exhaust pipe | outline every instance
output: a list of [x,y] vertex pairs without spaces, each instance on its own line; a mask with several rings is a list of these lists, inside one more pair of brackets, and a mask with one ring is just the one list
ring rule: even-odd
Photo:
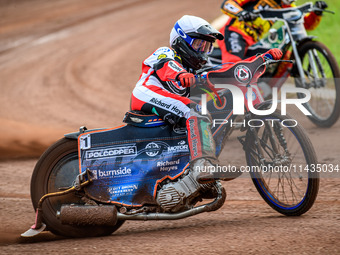
[[61,220],[62,224],[83,226],[87,225],[115,226],[118,220],[177,220],[196,215],[200,213],[213,211],[217,210],[222,207],[225,201],[226,197],[226,193],[224,188],[220,184],[217,190],[218,194],[215,200],[210,203],[190,209],[186,211],[177,213],[148,213],[126,214],[121,213],[117,212],[116,206],[110,205],[101,205],[97,206],[81,205],[63,205],[60,211],[57,212],[57,217]]
[[87,226],[91,225],[102,226],[115,226],[117,222],[117,210],[115,206],[111,205],[101,205],[97,206],[83,205],[77,205],[74,204],[70,205],[63,205],[60,211],[57,212],[57,218],[60,219],[62,224],[68,225]]

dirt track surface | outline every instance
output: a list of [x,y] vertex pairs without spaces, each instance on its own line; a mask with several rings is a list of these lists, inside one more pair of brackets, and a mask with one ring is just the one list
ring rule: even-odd
[[[32,157],[40,155],[45,148],[65,133],[77,130],[79,126],[85,125],[91,128],[116,126],[121,124],[122,116],[129,107],[130,94],[140,73],[141,62],[158,47],[168,45],[168,36],[173,23],[184,14],[193,14],[211,21],[220,14],[219,9],[220,1],[186,0],[165,1],[109,0],[90,1],[70,0],[46,1],[41,0],[9,1],[0,0],[0,142],[0,157],[5,160],[0,162],[0,254],[61,254],[166,253],[244,254],[248,253],[263,254],[340,254],[340,203],[339,198],[340,184],[339,179],[322,179],[319,196],[313,208],[302,217],[292,218],[281,216],[266,205],[257,193],[249,178],[241,178],[224,184],[228,194],[226,204],[218,212],[206,213],[182,220],[170,222],[127,222],[111,236],[87,239],[65,239],[46,232],[35,238],[27,240],[18,237],[25,231],[33,224],[34,214],[29,195],[30,176],[37,159],[14,160],[13,157]],[[302,122],[314,145],[321,163],[340,164],[339,134],[340,122],[330,129],[318,129],[304,118]],[[235,164],[243,163],[243,152],[233,136],[228,143],[231,149],[226,156]]]

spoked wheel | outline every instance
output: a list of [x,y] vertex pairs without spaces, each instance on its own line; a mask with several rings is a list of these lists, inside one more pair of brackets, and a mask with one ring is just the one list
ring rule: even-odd
[[[305,43],[298,49],[304,72],[305,84],[299,79],[295,79],[296,86],[309,89],[312,98],[305,105],[312,115],[308,116],[312,122],[321,127],[330,127],[337,121],[340,115],[340,80],[339,82],[340,74],[339,67],[335,58],[327,47],[321,43],[316,41],[310,41]],[[298,97],[304,97],[304,95],[298,94]]]
[[314,168],[317,162],[316,156],[313,147],[304,130],[299,126],[288,116],[283,116],[276,112],[269,116],[254,116],[253,125],[259,126],[248,131],[246,141],[246,157],[253,182],[262,197],[272,208],[281,213],[288,216],[298,216],[308,211],[312,206],[317,196],[319,185],[319,175]]
[[[69,139],[63,138],[50,147],[41,157],[37,163],[34,170],[31,181],[31,197],[34,208],[36,210],[39,201],[42,196],[46,194],[65,190],[71,187],[76,177],[79,173],[79,167],[77,147],[77,141]],[[62,204],[85,204],[81,199],[83,194],[79,193],[73,193],[71,194],[65,195],[48,199],[44,201],[42,209],[43,209],[43,222],[47,225],[47,229],[55,234],[70,237],[87,237],[108,235],[117,230],[125,221],[118,221],[115,226],[79,226],[63,225],[57,217],[56,212],[60,210]]]

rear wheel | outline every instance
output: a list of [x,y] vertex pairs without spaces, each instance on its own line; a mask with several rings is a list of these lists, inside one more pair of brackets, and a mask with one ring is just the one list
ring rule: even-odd
[[314,168],[317,163],[315,152],[312,145],[305,132],[300,126],[294,126],[296,123],[288,116],[283,116],[276,112],[269,116],[254,116],[253,123],[259,122],[258,126],[264,123],[261,127],[254,128],[247,133],[246,148],[246,157],[248,165],[251,170],[251,176],[255,186],[262,197],[272,208],[281,213],[288,216],[298,216],[308,211],[314,203],[319,189],[319,175]]
[[[295,79],[296,86],[308,89],[311,94],[311,99],[304,105],[312,115],[308,116],[313,123],[321,127],[330,127],[337,121],[340,115],[340,74],[339,67],[335,58],[327,47],[322,43],[315,41],[309,41],[301,45],[298,50],[301,60],[305,76],[305,84],[299,79]],[[301,94],[298,94],[298,97],[305,97]]]
[[[50,147],[41,157],[37,163],[34,170],[31,181],[31,197],[34,208],[36,210],[39,201],[42,196],[46,194],[60,191],[72,187],[73,182],[79,173],[79,165],[78,158],[77,141],[65,138],[63,138]],[[115,226],[79,226],[63,225],[56,216],[56,212],[60,210],[62,204],[85,204],[81,199],[81,193],[73,193],[67,195],[50,198],[45,200],[42,207],[43,211],[43,221],[47,226],[48,229],[55,234],[70,237],[88,237],[108,235],[117,230],[125,221],[118,221]]]

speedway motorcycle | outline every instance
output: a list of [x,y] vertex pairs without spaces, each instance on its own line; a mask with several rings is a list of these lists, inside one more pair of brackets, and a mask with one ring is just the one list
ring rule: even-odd
[[[323,10],[313,7],[313,3],[307,3],[298,7],[294,7],[281,9],[271,9],[255,10],[252,15],[267,20],[279,22],[274,25],[284,25],[276,29],[274,28],[269,31],[268,35],[257,43],[249,47],[247,53],[248,57],[252,56],[264,49],[277,48],[281,49],[285,57],[294,60],[294,65],[287,63],[279,63],[272,65],[262,77],[263,81],[262,85],[268,84],[271,87],[275,87],[280,88],[289,76],[294,76],[295,86],[309,89],[311,93],[311,99],[303,105],[313,114],[308,116],[311,121],[318,126],[323,127],[331,127],[338,119],[340,115],[340,72],[338,64],[334,56],[328,48],[323,44],[315,40],[313,36],[308,36],[303,23],[305,14],[314,11],[321,11],[331,13],[335,13],[327,10]],[[215,48],[210,57],[210,64],[221,64],[221,52],[219,48]],[[302,97],[301,93],[296,96]],[[261,87],[261,80],[258,85]]]
[[[31,198],[36,214],[35,224],[21,236],[28,237],[34,236],[46,229],[58,235],[73,237],[84,237],[109,235],[115,231],[127,220],[178,220],[205,212],[215,211],[222,207],[226,199],[226,193],[221,180],[206,184],[200,184],[195,180],[199,173],[197,169],[191,169],[189,162],[190,158],[186,129],[166,124],[158,116],[129,111],[124,118],[125,124],[116,128],[88,130],[82,126],[78,132],[68,134],[45,151],[35,166],[31,181]],[[313,147],[304,130],[287,115],[282,115],[277,111],[265,116],[253,114],[250,110],[250,105],[259,110],[268,109],[270,103],[264,101],[256,84],[257,79],[264,73],[266,66],[277,61],[257,57],[253,62],[239,62],[226,70],[205,70],[197,74],[201,89],[210,93],[215,84],[224,83],[232,84],[243,92],[245,115],[235,115],[233,111],[233,97],[229,88],[216,91],[214,98],[207,101],[206,107],[215,121],[212,130],[216,145],[216,156],[222,156],[227,137],[234,131],[234,125],[227,125],[233,121],[243,122],[238,138],[244,151],[247,167],[257,169],[249,172],[258,191],[266,202],[278,212],[288,216],[296,216],[306,213],[312,206],[318,193],[319,181],[319,173],[306,169],[318,163]],[[235,175],[230,171],[230,178],[225,181],[234,179],[240,172]],[[295,165],[304,167],[299,171],[293,171]],[[275,169],[285,168],[284,172]]]

